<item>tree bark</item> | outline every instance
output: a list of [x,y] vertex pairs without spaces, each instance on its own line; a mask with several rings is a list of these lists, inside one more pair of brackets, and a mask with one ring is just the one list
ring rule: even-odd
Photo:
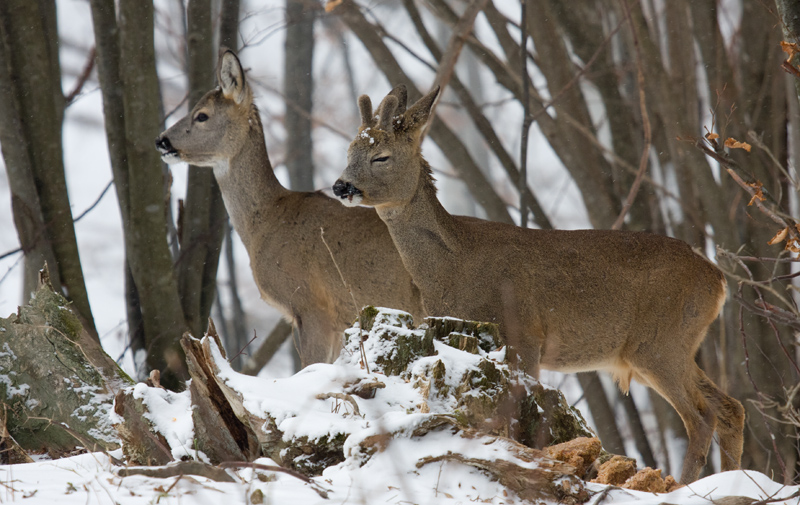
[[21,245],[26,255],[24,283],[25,299],[36,289],[37,274],[46,260],[52,272],[55,287],[65,293],[90,334],[98,338],[83,277],[64,171],[61,132],[64,104],[57,47],[57,36],[54,4],[13,0],[0,5],[0,17],[2,36],[0,83],[4,95],[0,102],[3,111],[0,129],[0,138],[12,188],[12,205]]
[[285,119],[286,137],[286,157],[285,161],[289,175],[290,188],[297,191],[314,191],[313,176],[314,172],[311,116],[313,99],[314,82],[313,78],[314,24],[316,6],[307,0],[286,0],[286,28],[284,78],[284,93],[288,101],[300,108],[302,112],[293,107],[286,107]]
[[[115,4],[113,0],[90,0],[95,38],[97,72],[103,99],[104,122],[112,171],[124,232],[125,250],[125,278],[126,310],[128,322],[129,347],[133,355],[135,365],[142,364],[137,356],[146,352],[146,344],[140,302],[130,265],[130,247],[128,243],[131,239],[127,231],[130,227],[130,213],[128,164],[125,137],[125,120],[123,102],[123,85],[120,74],[119,28],[117,22]],[[146,370],[137,370],[140,379],[146,377]]]
[[[216,293],[216,279],[225,223],[227,215],[218,185],[210,167],[189,166],[186,201],[183,208],[180,244],[180,252],[176,266],[182,309],[191,333],[196,336],[202,335],[205,331],[212,304]],[[188,101],[190,109],[207,92],[214,87],[214,67],[215,53],[212,44],[211,0],[190,0],[187,7],[187,52],[189,87]]]
[[219,37],[219,45],[237,51],[239,46],[239,39],[238,35],[240,11],[240,0],[222,0],[221,5]]
[[125,137],[128,166],[128,199],[130,207],[129,225],[126,229],[128,256],[142,307],[143,325],[148,351],[147,362],[150,367],[161,371],[162,384],[172,389],[180,387],[182,381],[188,378],[179,339],[187,327],[181,306],[177,283],[166,238],[167,228],[164,194],[164,183],[160,159],[152,144],[162,128],[159,113],[159,87],[156,73],[153,34],[153,4],[136,0],[121,0],[120,5],[120,76],[124,85],[123,98],[125,122]]

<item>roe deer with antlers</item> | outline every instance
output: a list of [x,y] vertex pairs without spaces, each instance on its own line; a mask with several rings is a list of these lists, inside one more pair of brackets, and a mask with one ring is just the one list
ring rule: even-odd
[[369,97],[359,97],[362,125],[348,152],[348,165],[333,189],[346,205],[372,205],[386,224],[405,265],[420,290],[426,314],[498,322],[505,339],[517,349],[523,368],[536,377],[540,367],[565,372],[609,370],[626,393],[632,378],[652,388],[671,403],[684,421],[689,440],[681,477],[683,484],[696,480],[705,462],[714,430],[719,434],[723,470],[738,469],[742,451],[744,412],[741,403],[723,393],[693,361],[709,325],[717,318],[726,297],[726,280],[719,270],[682,241],[649,233],[593,230],[563,231],[525,229],[501,223],[455,218],[438,201],[431,170],[421,153],[420,135],[438,93],[436,89],[405,111],[405,87],[397,87],[382,101],[375,117]]
[[217,69],[219,87],[208,92],[187,115],[155,140],[165,162],[212,167],[233,225],[243,242],[250,258],[252,272],[263,299],[280,310],[299,330],[298,349],[303,365],[332,361],[340,350],[343,330],[352,324],[360,307],[354,307],[354,302],[399,308],[417,315],[422,312],[419,293],[404,267],[385,226],[372,208],[346,208],[320,192],[295,192],[284,188],[275,176],[267,153],[261,121],[238,57],[231,50],[222,50]]

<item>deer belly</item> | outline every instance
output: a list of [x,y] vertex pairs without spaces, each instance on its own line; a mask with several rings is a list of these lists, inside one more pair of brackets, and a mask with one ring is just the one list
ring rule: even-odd
[[587,338],[573,336],[569,339],[559,338],[549,335],[544,344],[540,361],[541,368],[566,373],[572,373],[596,370],[611,369],[617,366],[624,342],[623,340],[596,338],[596,335],[591,335]]

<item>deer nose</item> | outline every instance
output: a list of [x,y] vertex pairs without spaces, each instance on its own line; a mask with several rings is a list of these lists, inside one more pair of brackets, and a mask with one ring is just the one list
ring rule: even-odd
[[168,152],[174,150],[168,138],[163,136],[160,136],[155,141],[155,145],[158,150],[164,152]]
[[341,198],[344,198],[355,195],[358,195],[362,193],[359,189],[354,186],[349,182],[345,182],[340,179],[335,182],[333,186],[333,191],[335,195]]

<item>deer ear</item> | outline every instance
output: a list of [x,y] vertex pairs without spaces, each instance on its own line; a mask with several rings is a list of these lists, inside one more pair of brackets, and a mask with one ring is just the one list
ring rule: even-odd
[[239,60],[233,51],[225,49],[221,49],[221,54],[218,65],[217,72],[217,77],[225,98],[232,99],[238,104],[241,104],[250,97],[250,90],[245,80],[244,72]]
[[435,102],[439,94],[440,88],[438,84],[434,89],[411,106],[406,113],[406,119],[410,129],[412,131],[418,130],[427,123],[430,118],[430,113]]

